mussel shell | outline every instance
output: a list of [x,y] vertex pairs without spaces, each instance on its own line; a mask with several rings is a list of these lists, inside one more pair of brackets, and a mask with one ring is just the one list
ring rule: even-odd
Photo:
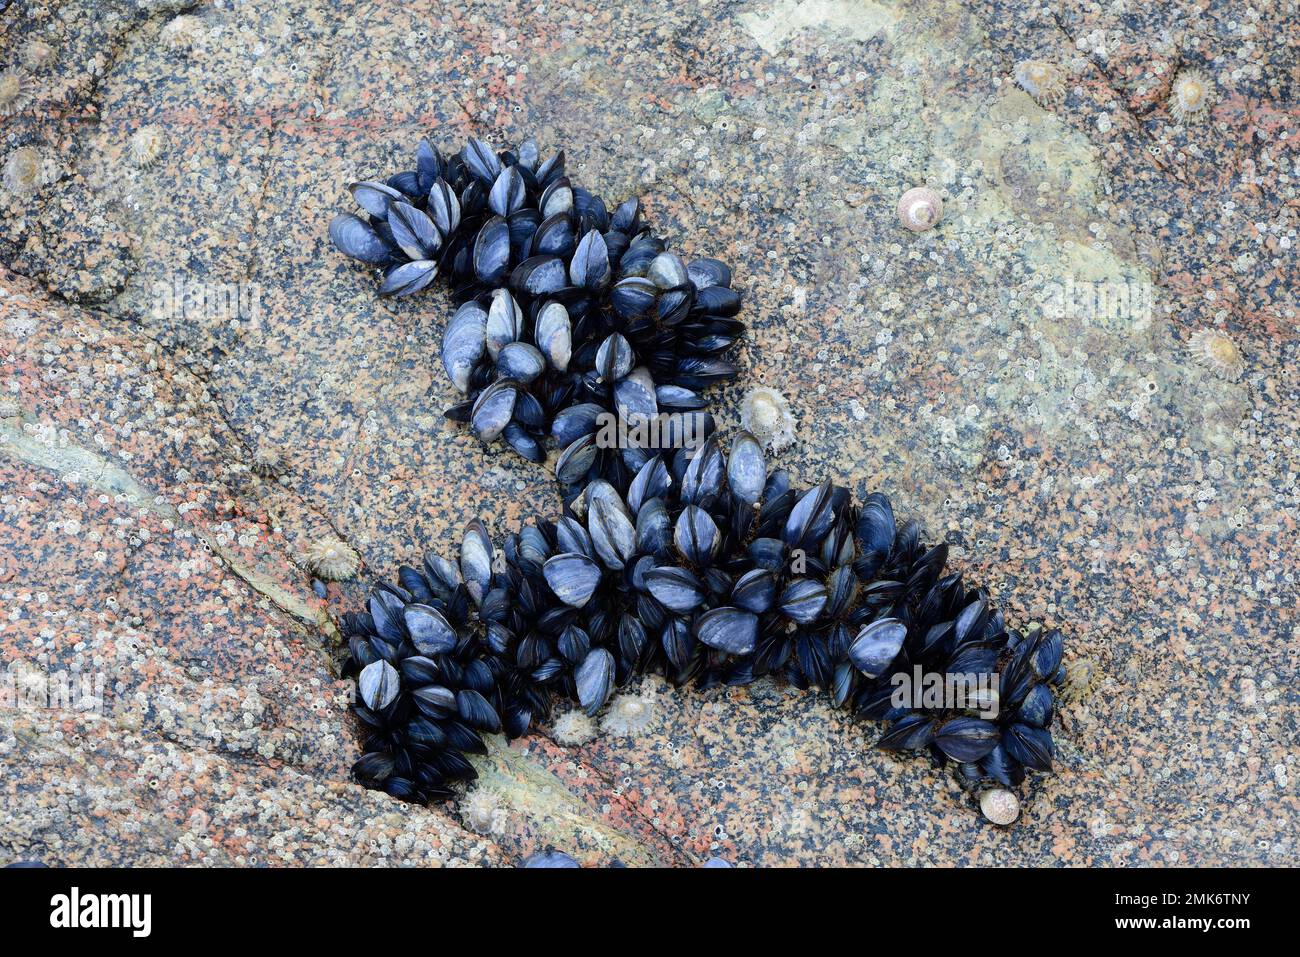
[[461,219],[461,203],[455,192],[445,180],[438,178],[429,191],[426,207],[426,211],[437,227],[445,240],[458,230]]
[[459,570],[469,593],[477,604],[487,593],[491,583],[494,550],[486,528],[480,520],[474,519],[467,524],[461,543],[459,555]]
[[796,578],[788,583],[779,598],[779,606],[783,615],[800,624],[807,625],[815,621],[827,603],[827,593],[825,585],[820,582],[806,578]]
[[433,607],[416,603],[405,605],[403,612],[404,621],[412,642],[423,655],[435,656],[453,651],[459,639],[455,630],[439,610]]
[[498,375],[527,384],[535,380],[546,368],[546,360],[540,351],[530,344],[522,342],[511,342],[502,346],[497,357]]
[[418,189],[422,192],[428,192],[434,184],[443,174],[446,168],[446,163],[439,150],[431,144],[427,138],[421,138],[416,151],[416,172]]
[[612,333],[602,341],[596,353],[595,368],[602,380],[611,383],[623,378],[632,370],[635,357],[631,344],[621,333]]
[[563,484],[570,485],[582,481],[595,462],[599,449],[596,444],[596,434],[587,434],[575,440],[563,449],[556,462],[556,479]]
[[679,614],[686,614],[698,607],[704,598],[704,589],[698,578],[687,569],[674,566],[668,566],[653,569],[645,574],[646,585],[653,597],[666,607]]
[[675,525],[674,542],[680,554],[692,565],[703,566],[710,564],[716,556],[721,545],[721,533],[709,513],[695,505],[688,505],[680,514]]
[[394,240],[406,255],[413,260],[430,260],[435,257],[442,244],[441,237],[434,223],[427,214],[406,202],[393,202],[389,210],[388,225]]
[[752,506],[760,501],[766,481],[767,472],[765,459],[762,446],[754,436],[747,432],[739,432],[733,441],[727,465],[727,474],[729,486],[734,497],[743,504]]
[[616,315],[626,321],[632,321],[646,315],[655,307],[659,293],[658,287],[648,279],[640,277],[626,277],[614,285],[609,298],[610,304]]
[[980,761],[999,743],[1000,733],[997,725],[990,721],[966,716],[960,716],[951,719],[938,726],[934,734],[933,743],[948,757],[957,762],[970,763]]
[[517,394],[518,384],[509,380],[498,380],[483,390],[473,405],[471,413],[471,423],[475,431],[483,441],[488,442],[495,440],[511,421]]
[[1045,681],[1051,679],[1060,667],[1063,651],[1063,642],[1061,634],[1058,630],[1053,629],[1042,634],[1035,645],[1030,661],[1034,674],[1040,679]]
[[802,548],[814,553],[834,520],[834,513],[831,504],[832,486],[828,479],[820,485],[807,491],[798,499],[785,524],[782,537],[791,548]]
[[374,784],[381,783],[390,778],[396,768],[393,756],[386,752],[371,752],[363,755],[352,767],[352,773],[358,780]]
[[555,529],[557,548],[560,553],[567,552],[581,554],[593,559],[595,552],[588,531],[581,523],[571,516],[563,516],[556,522]]
[[667,290],[677,288],[689,283],[689,275],[685,266],[679,256],[669,252],[660,252],[650,264],[646,276],[662,290]]
[[631,426],[650,423],[658,413],[654,382],[648,369],[644,367],[637,367],[615,383],[614,390],[615,405],[620,417]]
[[470,301],[461,306],[448,324],[443,336],[442,351],[442,362],[449,378],[457,389],[463,393],[467,392],[471,374],[484,355],[487,314],[477,303]]
[[575,672],[574,678],[580,704],[589,715],[594,715],[602,707],[612,691],[615,667],[614,657],[605,648],[595,648],[590,651],[585,659]]
[[928,746],[934,739],[934,720],[930,715],[922,713],[914,713],[905,715],[896,720],[877,742],[877,747],[887,750],[915,750]]
[[561,257],[550,255],[534,255],[517,266],[511,274],[509,282],[512,289],[536,297],[553,295],[565,289],[568,282],[567,269]]
[[544,217],[548,217],[561,213],[567,213],[573,210],[574,204],[574,192],[567,178],[562,176],[549,183],[543,191],[539,199],[538,207]]
[[505,219],[499,216],[494,216],[482,225],[478,233],[473,248],[473,269],[479,281],[489,285],[497,285],[505,276],[509,267],[511,248],[509,225]]
[[603,289],[609,282],[610,272],[608,248],[604,238],[596,229],[592,229],[579,241],[569,266],[570,283],[574,286],[595,290]]
[[692,261],[687,267],[688,279],[699,291],[713,286],[730,287],[732,280],[732,272],[728,266],[716,259],[708,258],[701,258]]
[[637,514],[636,527],[636,546],[638,550],[649,555],[665,557],[672,535],[671,522],[667,509],[659,499],[651,499],[643,504]]
[[695,635],[703,644],[732,655],[745,655],[754,650],[758,632],[758,616],[741,608],[725,606],[707,611],[696,620]]
[[640,202],[638,197],[632,197],[619,205],[610,217],[609,228],[613,230],[617,230],[631,236],[637,232],[640,224]]
[[[516,422],[511,421],[502,432],[502,438],[515,452],[533,463],[540,464],[546,460],[546,451],[542,444],[535,438],[522,426]],[[527,393],[518,393],[516,405],[516,418],[518,418],[518,407],[521,400],[529,397]]]
[[530,249],[534,255],[554,256],[566,259],[573,253],[577,245],[577,239],[571,216],[566,211],[548,217],[541,222],[534,235]]
[[1017,716],[1021,722],[1040,728],[1045,728],[1049,726],[1052,720],[1055,701],[1050,687],[1045,684],[1037,684],[1025,696],[1017,711]]
[[704,408],[705,402],[697,393],[679,386],[669,384],[656,386],[656,399],[659,407],[676,411],[694,411]]
[[1022,723],[1013,723],[1005,728],[1002,739],[1007,755],[1027,768],[1046,772],[1051,770],[1054,753],[1054,745],[1049,731]]
[[403,297],[417,293],[427,287],[436,277],[438,270],[437,262],[430,260],[415,260],[397,266],[385,272],[379,291],[381,297]]
[[598,418],[607,410],[594,403],[580,403],[561,410],[552,422],[551,434],[559,447],[566,448],[579,439],[594,434],[598,427]]
[[859,632],[849,650],[849,656],[855,667],[869,678],[875,678],[884,673],[897,656],[907,635],[907,626],[896,618],[883,618],[865,625]]
[[588,521],[588,530],[596,553],[607,568],[621,570],[636,551],[636,530],[625,513],[602,498],[593,500]]
[[712,316],[729,317],[736,315],[739,311],[741,306],[741,295],[734,290],[718,285],[713,285],[697,291],[693,308],[698,312],[707,314]]
[[485,342],[487,351],[494,361],[498,359],[499,353],[504,346],[520,339],[523,328],[523,316],[515,300],[507,289],[496,289],[493,294],[486,318],[485,327]]
[[470,138],[460,156],[470,174],[486,186],[492,185],[502,171],[502,165],[499,158],[489,145],[476,138]]
[[363,702],[373,710],[380,711],[388,707],[396,698],[400,690],[401,681],[400,674],[388,661],[380,659],[363,668],[357,680],[358,691]]
[[650,459],[640,468],[630,484],[627,495],[627,501],[630,511],[634,514],[640,511],[643,503],[656,498],[662,498],[668,491],[672,483],[672,477],[661,458],[655,457]]
[[386,262],[392,255],[392,250],[369,223],[352,214],[344,213],[335,216],[330,223],[329,232],[331,240],[337,248],[347,256],[370,264],[380,264]]
[[743,574],[736,582],[731,595],[731,601],[735,605],[757,614],[765,613],[771,608],[775,600],[777,583],[775,576],[771,571],[760,568],[754,568]]
[[501,731],[501,720],[496,710],[480,692],[470,689],[462,689],[456,693],[457,711],[461,719],[468,725],[479,730],[495,733]]
[[512,166],[504,169],[497,176],[489,193],[488,205],[497,216],[508,217],[523,207],[526,200],[526,187],[523,177],[517,169]]
[[552,591],[562,602],[572,607],[584,607],[601,581],[600,567],[584,554],[564,553],[548,558],[543,567],[543,574]]
[[386,220],[391,202],[404,199],[403,194],[399,191],[385,184],[372,181],[364,181],[351,184],[349,188],[354,200],[364,209],[373,216],[380,220]]
[[557,302],[550,302],[543,307],[537,317],[534,336],[537,346],[553,368],[561,372],[566,371],[572,355],[572,330],[569,315],[564,306]]

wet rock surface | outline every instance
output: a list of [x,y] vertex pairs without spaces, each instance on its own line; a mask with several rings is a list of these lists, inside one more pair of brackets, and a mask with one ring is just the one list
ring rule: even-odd
[[[434,16],[401,3],[297,2],[278,5],[81,2],[9,5],[0,21],[0,70],[22,69],[25,103],[0,128],[0,653],[26,695],[0,709],[0,857],[64,863],[509,863],[552,845],[590,863],[913,864],[1287,863],[1297,854],[1297,426],[1298,26],[1282,5],[891,2],[763,0],[699,5],[554,3],[509,13],[498,5],[451,3]],[[678,248],[733,263],[751,326],[736,384],[709,394],[721,425],[737,424],[741,395],[760,383],[784,392],[797,420],[796,442],[777,458],[805,484],[827,474],[861,494],[878,488],[954,547],[952,563],[992,589],[1014,622],[1040,621],[1066,629],[1070,686],[1057,733],[1059,773],[1027,784],[1016,824],[994,828],[947,772],[872,751],[876,726],[856,724],[815,697],[768,684],[702,693],[643,681],[651,717],[632,728],[608,722],[583,744],[552,729],[492,751],[464,800],[426,809],[399,804],[347,781],[355,749],[334,621],[364,598],[366,583],[451,542],[476,514],[498,535],[559,504],[546,470],[478,442],[440,416],[452,393],[435,359],[450,299],[439,291],[395,303],[375,298],[373,277],[331,249],[325,232],[351,181],[404,168],[421,134],[450,149],[471,133],[505,146],[527,134],[567,151],[573,177],[610,198],[642,195],[648,219]],[[320,539],[342,539],[362,558],[356,578],[316,588],[301,555]],[[1178,122],[1167,106],[1172,78],[1191,68],[1215,83],[1207,114]],[[897,224],[898,196],[920,184],[942,193],[943,222],[918,234]],[[1060,95],[1032,97],[1012,77],[1024,59],[1047,61],[1060,73]],[[88,682],[89,702],[49,700],[60,674]],[[162,134],[155,156],[131,145],[146,126]],[[7,165],[18,149],[35,150],[39,163]]]

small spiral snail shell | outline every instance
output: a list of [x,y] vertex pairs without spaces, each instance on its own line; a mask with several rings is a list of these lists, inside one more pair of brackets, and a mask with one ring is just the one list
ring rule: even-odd
[[936,191],[927,187],[915,187],[903,194],[898,204],[898,216],[903,226],[910,230],[920,232],[932,228],[940,221],[943,211],[942,199]]

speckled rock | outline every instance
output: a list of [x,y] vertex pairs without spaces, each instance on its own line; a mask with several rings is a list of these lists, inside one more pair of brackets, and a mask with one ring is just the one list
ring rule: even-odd
[[[768,0],[705,4],[557,2],[520,11],[456,0],[436,20],[408,4],[301,1],[276,5],[52,2],[9,11],[0,28],[0,71],[16,65],[30,39],[54,48],[28,107],[0,127],[0,153],[35,146],[45,162],[35,191],[0,194],[0,655],[28,692],[0,709],[0,856],[64,863],[508,863],[553,846],[589,863],[886,864],[1282,864],[1296,859],[1300,633],[1296,597],[1297,251],[1300,27],[1285,9],[1214,2],[1024,5],[997,0]],[[648,218],[687,254],[715,254],[734,264],[752,334],[739,350],[741,377],[711,397],[720,423],[734,426],[746,390],[768,384],[788,397],[798,430],[777,459],[805,483],[826,474],[860,492],[881,489],[953,545],[952,562],[996,592],[1014,622],[1045,621],[1067,630],[1071,686],[1060,717],[1058,774],[1022,787],[1020,820],[996,829],[945,771],[870,750],[876,733],[808,696],[768,684],[700,693],[645,679],[655,718],[642,729],[560,748],[543,729],[479,762],[493,825],[480,835],[457,809],[402,806],[346,780],[354,745],[333,620],[363,599],[367,581],[446,543],[475,514],[499,534],[559,505],[546,471],[478,442],[439,416],[451,392],[434,359],[450,301],[443,293],[379,302],[371,276],[330,249],[325,230],[352,180],[400,168],[421,134],[451,148],[471,132],[503,144],[533,132],[544,147],[565,146],[573,175],[608,196],[643,195]],[[357,579],[316,587],[296,559],[305,541],[340,538],[362,557]],[[1178,123],[1166,105],[1171,78],[1190,66],[1215,80],[1216,102],[1200,123]],[[923,234],[898,226],[896,198],[917,184],[940,191],[944,220]],[[1014,82],[1014,64],[1028,58],[1059,66],[1065,94],[1040,105]],[[1204,328],[1232,337],[1241,369],[1225,376],[1190,347]],[[70,673],[91,680],[89,701],[53,701],[48,684]],[[152,163],[132,164],[130,138],[145,125],[164,133]],[[253,471],[259,446],[281,450],[279,470]]]

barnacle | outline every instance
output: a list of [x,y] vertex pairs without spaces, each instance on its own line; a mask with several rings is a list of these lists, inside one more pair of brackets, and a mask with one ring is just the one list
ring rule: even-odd
[[22,70],[9,70],[0,73],[0,116],[12,116],[22,111],[31,103],[33,96],[31,80]]
[[565,747],[575,747],[591,741],[596,736],[596,726],[592,718],[580,709],[572,709],[560,715],[555,719],[552,730],[552,735],[557,743]]
[[1013,74],[1017,84],[1037,102],[1045,106],[1058,102],[1063,97],[1065,90],[1064,74],[1057,65],[1048,61],[1028,59],[1019,61],[1014,66]]
[[462,802],[460,808],[463,820],[470,829],[481,834],[499,834],[504,832],[507,816],[498,796],[494,791],[480,786],[470,791]]
[[1200,70],[1193,68],[1188,68],[1178,72],[1171,85],[1169,99],[1169,107],[1171,115],[1179,123],[1199,120],[1207,114],[1215,95],[1215,85],[1212,79]]
[[768,387],[758,387],[749,391],[742,400],[740,414],[742,427],[757,437],[767,446],[775,451],[787,446],[794,441],[794,421],[787,399],[778,391]]
[[128,145],[128,150],[132,163],[138,168],[145,168],[155,162],[161,153],[164,141],[163,134],[160,128],[154,125],[146,125],[139,128],[131,135]]
[[[475,138],[449,159],[424,139],[416,150],[415,168],[380,181],[354,182],[350,193],[366,215],[340,214],[330,224],[331,241],[346,255],[382,270],[380,295],[401,297],[419,293],[442,276],[460,307],[446,326],[440,353],[446,374],[465,399],[445,411],[448,419],[468,423],[483,441],[501,440],[534,463],[545,460],[548,440],[558,447],[557,478],[570,488],[596,476],[623,482],[666,442],[662,435],[624,434],[616,448],[599,437],[603,423],[656,422],[663,413],[697,413],[702,406],[698,390],[734,377],[737,368],[721,358],[741,335],[740,294],[731,288],[731,269],[715,259],[682,260],[642,222],[639,199],[628,199],[611,211],[600,197],[569,181],[563,151],[543,161],[532,139],[501,153]],[[714,426],[709,415],[698,412],[686,426],[707,434]]]
[[1223,331],[1207,328],[1195,331],[1188,341],[1188,349],[1194,360],[1228,381],[1236,381],[1242,373],[1244,365],[1240,349],[1232,338]]
[[38,150],[33,147],[25,146],[14,149],[7,158],[3,170],[3,184],[6,191],[18,198],[26,198],[35,194],[45,183],[44,162]]
[[25,67],[33,71],[42,69],[51,65],[55,58],[55,51],[50,44],[38,39],[31,39],[24,44],[21,51],[21,59]]
[[[677,684],[742,685],[767,676],[799,688],[817,688],[858,717],[889,722],[877,745],[891,751],[924,751],[941,763],[952,762],[964,780],[1018,786],[1029,771],[1050,771],[1055,690],[1064,679],[1060,631],[1011,629],[985,589],[968,586],[960,572],[946,571],[947,545],[925,546],[916,522],[899,523],[886,496],[876,493],[855,505],[849,492],[828,482],[798,490],[784,470],[768,471],[761,442],[742,431],[726,453],[715,433],[696,447],[652,456],[624,486],[599,478],[587,482],[555,521],[530,522],[495,547],[481,521],[468,524],[456,562],[432,555],[373,590],[366,610],[343,618],[350,652],[344,672],[357,677],[365,753],[354,768],[358,780],[402,798],[422,801],[450,795],[456,782],[476,777],[467,755],[483,751],[482,732],[521,736],[548,714],[555,696],[575,701],[587,716],[605,713],[606,731],[634,734],[648,717],[644,699],[613,692],[640,674],[660,674]],[[918,669],[931,674],[998,675],[992,702],[897,701],[895,677]]]
[[356,575],[360,567],[360,557],[349,545],[335,538],[324,538],[311,541],[302,551],[301,560],[308,570],[321,579],[339,581],[347,580]]
[[271,477],[279,473],[283,465],[281,454],[277,448],[263,436],[258,441],[252,455],[251,466],[256,473],[265,477]]
[[612,700],[601,721],[601,728],[607,734],[615,736],[634,737],[644,732],[653,721],[655,707],[653,693],[645,694],[625,694],[617,696]]
[[171,20],[160,29],[159,39],[167,48],[178,51],[188,50],[197,42],[202,25],[202,21],[198,17],[187,14],[182,14]]

